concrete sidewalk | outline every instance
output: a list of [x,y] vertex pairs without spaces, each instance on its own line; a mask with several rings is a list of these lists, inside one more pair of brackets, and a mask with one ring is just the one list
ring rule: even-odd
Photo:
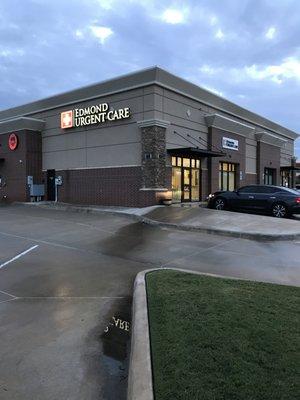
[[186,230],[198,230],[203,232],[230,235],[230,236],[265,240],[291,240],[300,238],[300,221],[297,219],[280,219],[268,216],[235,212],[213,210],[201,207],[196,208],[192,207],[170,207],[166,208],[161,208],[151,211],[144,216],[147,220],[153,221],[179,229]]
[[84,206],[61,203],[56,203],[42,202],[40,203],[21,203],[23,204],[51,209],[56,209],[92,213],[102,213],[123,214],[150,225],[176,229],[187,231],[198,231],[211,234],[215,234],[259,240],[291,240],[300,239],[300,220],[296,217],[292,219],[280,219],[268,216],[235,212],[211,210],[203,207],[169,206],[155,206],[143,208],[113,207],[89,206]]

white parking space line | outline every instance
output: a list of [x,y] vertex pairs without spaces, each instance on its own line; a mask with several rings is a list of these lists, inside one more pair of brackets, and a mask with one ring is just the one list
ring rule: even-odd
[[0,294],[1,293],[16,299],[17,297],[9,293],[2,290],[0,290]]
[[32,251],[38,247],[38,245],[34,245],[36,246],[33,246],[25,251],[19,254],[11,259],[0,265],[0,269],[1,269],[11,263],[15,261],[21,257]]
[[17,298],[12,298],[7,300],[1,301],[0,300],[0,304],[11,302],[19,299]]

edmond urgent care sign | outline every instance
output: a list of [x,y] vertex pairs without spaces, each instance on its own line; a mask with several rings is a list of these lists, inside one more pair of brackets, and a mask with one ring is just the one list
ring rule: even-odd
[[89,126],[89,125],[105,123],[105,122],[126,119],[130,117],[130,108],[128,107],[115,110],[114,109],[110,109],[108,103],[101,103],[103,104],[94,105],[89,107],[83,108],[77,108],[72,110],[61,112],[61,128],[64,129],[76,127]]

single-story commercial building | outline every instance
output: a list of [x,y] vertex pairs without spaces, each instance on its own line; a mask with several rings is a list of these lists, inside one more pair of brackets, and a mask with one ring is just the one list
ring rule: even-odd
[[7,201],[28,201],[36,199],[84,204],[135,206],[146,206],[156,204],[163,199],[172,198],[173,202],[203,201],[209,193],[219,189],[232,190],[248,184],[275,184],[293,187],[295,183],[295,173],[294,142],[298,134],[187,81],[156,67],[147,69],[0,112],[0,199]]

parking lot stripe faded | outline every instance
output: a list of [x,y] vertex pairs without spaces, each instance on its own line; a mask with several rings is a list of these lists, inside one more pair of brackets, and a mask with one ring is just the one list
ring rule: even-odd
[[25,251],[19,254],[11,259],[0,265],[0,269],[1,269],[11,263],[15,261],[21,257],[34,250],[38,247],[38,245],[34,245],[36,246],[33,246]]

